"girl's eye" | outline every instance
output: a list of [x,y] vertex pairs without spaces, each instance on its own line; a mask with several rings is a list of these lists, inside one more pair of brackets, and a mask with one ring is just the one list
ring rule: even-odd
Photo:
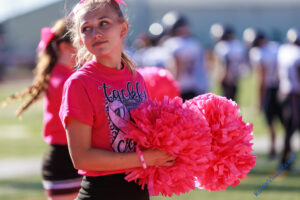
[[83,27],[82,29],[82,33],[84,33],[90,30],[90,27],[86,26],[88,27]]
[[99,24],[99,27],[103,27],[109,24],[109,23],[105,21],[101,21]]

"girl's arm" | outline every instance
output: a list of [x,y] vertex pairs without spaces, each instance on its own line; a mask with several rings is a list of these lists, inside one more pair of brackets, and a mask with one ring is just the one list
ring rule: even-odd
[[[92,127],[84,123],[73,117],[69,117],[66,122],[66,126],[68,143],[69,151],[75,168],[83,170],[104,171],[109,171],[120,170],[129,168],[140,167],[142,166],[141,162],[136,152],[125,153],[121,153],[113,152],[105,150],[93,148],[91,144]],[[142,152],[147,165],[152,166],[158,165],[159,166],[169,166],[174,165],[175,157],[163,151],[148,149]]]

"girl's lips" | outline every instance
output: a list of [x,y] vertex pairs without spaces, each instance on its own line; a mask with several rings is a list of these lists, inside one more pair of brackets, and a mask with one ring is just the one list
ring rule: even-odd
[[100,41],[93,43],[93,45],[91,46],[95,47],[93,46],[98,46],[103,44],[107,42],[105,41]]

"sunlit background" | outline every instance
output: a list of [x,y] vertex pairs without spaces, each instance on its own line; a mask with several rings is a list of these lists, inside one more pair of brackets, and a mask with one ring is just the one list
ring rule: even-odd
[[[281,44],[286,42],[286,33],[291,27],[300,28],[300,0],[125,0],[128,6],[121,6],[128,17],[130,29],[126,42],[127,49],[133,48],[133,42],[138,35],[148,31],[150,24],[161,21],[162,15],[171,10],[181,11],[188,19],[193,34],[207,52],[208,63],[210,63],[210,57],[214,44],[210,34],[210,27],[216,23],[226,24],[233,27],[237,39],[242,40],[243,31],[249,27],[255,27],[265,32],[269,39]],[[36,56],[36,48],[40,40],[40,31],[42,27],[52,25],[58,18],[67,16],[73,7],[79,1],[71,0],[0,0],[0,57],[4,66],[1,73],[0,88],[0,102],[11,94],[25,88],[32,82],[32,70],[35,66]],[[42,126],[42,100],[35,104],[24,115],[22,120],[18,120],[15,116],[15,111],[19,105],[17,102],[0,109],[0,199],[7,200],[33,199],[38,200],[46,199],[41,185],[40,166],[41,158],[47,146],[43,141],[41,134]],[[269,200],[300,200],[300,138],[298,133],[294,135],[293,144],[296,157],[294,164],[296,170],[292,173],[283,173],[279,176],[257,197],[252,193],[263,185],[268,177],[276,172],[279,162],[279,157],[274,160],[269,160],[267,155],[269,144],[266,125],[263,117],[257,108],[257,77],[248,71],[241,82],[237,101],[240,106],[243,117],[246,121],[254,124],[254,148],[258,158],[257,164],[250,174],[249,178],[245,178],[240,185],[221,192],[211,192],[196,190],[188,194],[172,198],[152,197],[151,200],[166,199],[198,200],[203,199],[226,199],[230,200],[241,199],[245,200],[258,198]],[[216,71],[212,64],[208,69],[212,78],[210,91],[220,95],[220,86],[217,79]],[[276,128],[278,133],[277,144],[278,154],[280,154],[284,136],[282,126],[277,121]],[[159,31],[159,27],[152,27],[155,31]]]

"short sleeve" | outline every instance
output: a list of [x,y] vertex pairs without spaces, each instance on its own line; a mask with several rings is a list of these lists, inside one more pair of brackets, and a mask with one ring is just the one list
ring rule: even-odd
[[92,103],[91,103],[89,95],[86,89],[80,80],[72,79],[70,81],[70,79],[65,82],[62,99],[59,115],[62,123],[65,129],[66,127],[66,119],[71,116],[74,117],[80,121],[84,123],[92,126],[93,124],[94,113]]

